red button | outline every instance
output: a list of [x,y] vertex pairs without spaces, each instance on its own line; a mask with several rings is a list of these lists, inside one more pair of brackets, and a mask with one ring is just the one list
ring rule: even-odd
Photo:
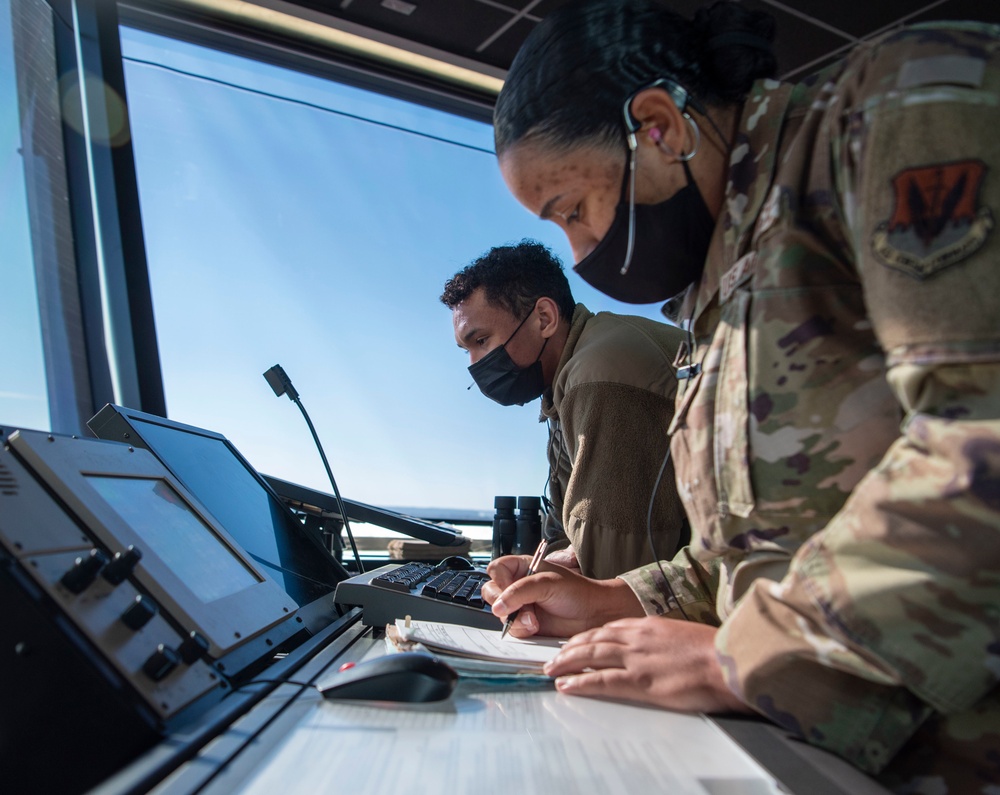
[[337,672],[342,672],[351,668],[355,666],[355,662],[347,662],[340,666]]

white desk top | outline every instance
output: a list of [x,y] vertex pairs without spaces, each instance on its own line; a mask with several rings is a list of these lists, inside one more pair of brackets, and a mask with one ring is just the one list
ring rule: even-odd
[[[557,694],[549,683],[521,686],[463,679],[448,701],[426,704],[325,701],[315,688],[287,683],[275,688],[164,777],[158,770],[171,761],[172,749],[184,754],[190,739],[180,733],[101,788],[102,795],[121,795],[154,778],[158,781],[149,795],[298,795],[380,795],[501,795],[627,794],[768,795],[793,792],[805,795],[888,795],[887,791],[844,760],[795,740],[766,722],[733,718],[715,719]],[[344,664],[383,654],[386,645],[360,624],[336,635],[293,673],[298,682],[319,682]]]
[[504,689],[463,680],[449,701],[429,704],[398,704],[323,700],[317,692],[303,695],[279,742],[263,753],[235,791],[248,795],[343,792],[374,794],[504,793],[509,794],[586,792],[631,795],[660,792],[720,795],[767,795],[780,792],[773,779],[718,727],[703,717],[561,695],[550,689]]

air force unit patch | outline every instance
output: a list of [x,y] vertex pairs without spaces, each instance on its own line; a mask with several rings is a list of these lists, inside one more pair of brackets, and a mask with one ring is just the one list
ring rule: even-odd
[[873,251],[880,260],[890,267],[922,280],[970,256],[982,246],[994,226],[993,216],[989,208],[978,206],[979,190],[987,168],[981,160],[971,159],[907,169],[897,174],[892,181],[895,203],[891,219],[878,225],[872,240]]

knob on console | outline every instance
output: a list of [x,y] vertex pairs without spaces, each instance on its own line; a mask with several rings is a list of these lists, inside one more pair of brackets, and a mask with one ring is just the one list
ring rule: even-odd
[[101,574],[106,581],[113,585],[118,585],[131,575],[142,556],[141,550],[131,545],[125,551],[116,553],[113,559],[104,568]]
[[180,664],[180,658],[177,652],[163,644],[159,644],[156,650],[145,662],[142,669],[145,674],[155,681],[159,681],[164,678]]
[[108,561],[108,556],[101,550],[94,548],[87,555],[76,558],[72,567],[64,573],[59,582],[72,593],[79,594],[88,588],[95,580],[101,570]]
[[181,659],[186,665],[190,665],[207,655],[209,648],[209,642],[201,635],[195,631],[191,631],[186,639],[181,644],[178,649],[179,654]]
[[137,631],[152,619],[158,613],[158,608],[155,602],[147,597],[141,595],[137,595],[134,601],[121,615],[121,621],[132,630]]

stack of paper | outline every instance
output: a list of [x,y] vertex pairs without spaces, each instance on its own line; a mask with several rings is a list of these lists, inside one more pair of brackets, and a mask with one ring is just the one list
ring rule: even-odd
[[501,630],[487,630],[446,623],[398,619],[394,626],[387,627],[387,637],[399,649],[411,648],[418,644],[446,661],[461,673],[477,675],[512,675],[527,674],[541,677],[543,664],[553,658],[564,644],[565,639],[545,638],[522,640],[509,635],[501,639]]

